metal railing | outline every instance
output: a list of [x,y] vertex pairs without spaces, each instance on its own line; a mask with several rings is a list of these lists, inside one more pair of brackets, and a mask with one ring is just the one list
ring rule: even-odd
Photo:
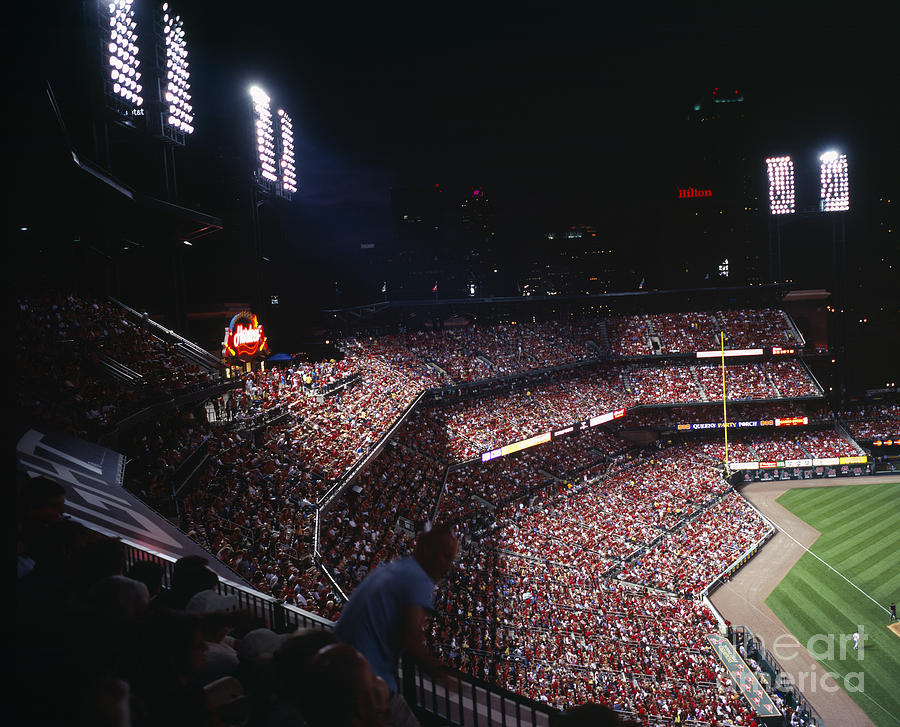
[[769,682],[773,685],[768,691],[781,694],[786,706],[796,710],[801,710],[807,713],[811,721],[807,723],[819,727],[825,727],[824,722],[799,689],[787,680],[779,679],[779,675],[786,674],[777,660],[765,646],[761,639],[745,626],[738,625],[731,628],[730,637],[736,649],[740,650],[742,644],[748,656],[756,654],[757,660],[765,673],[769,676]]
[[[451,669],[447,683],[437,684],[416,665],[408,661],[402,661],[400,672],[400,683],[405,698],[420,716],[429,718],[427,724],[468,725],[502,725],[510,727],[549,727],[550,719],[559,710]],[[289,633],[301,628],[333,630],[334,622],[283,602],[254,590],[220,578],[217,590],[221,595],[236,595],[238,608],[247,609],[255,616],[265,620],[269,628],[278,633]],[[126,544],[126,568],[141,560],[151,560],[163,567],[163,585],[171,588],[174,563],[172,558]]]
[[[237,596],[239,608],[250,610],[255,616],[265,619],[271,629],[279,633],[286,633],[301,628],[312,628],[328,630],[333,628],[333,622],[320,616],[282,602],[275,598],[224,579],[220,577],[217,591],[221,594]],[[142,549],[126,544],[126,569],[131,567],[137,561],[148,560],[159,564],[163,569],[163,586],[171,587],[175,560],[170,557]]]
[[499,725],[506,727],[549,727],[551,718],[560,711],[546,704],[531,700],[502,688],[457,672],[439,684],[416,665],[405,661],[401,663],[400,685],[405,700],[418,713],[427,713],[429,724],[486,726]]

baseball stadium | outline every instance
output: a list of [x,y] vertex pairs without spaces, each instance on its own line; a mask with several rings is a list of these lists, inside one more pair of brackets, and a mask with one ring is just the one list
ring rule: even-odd
[[[221,117],[203,110],[217,56],[201,41],[203,19],[162,2],[85,2],[53,27],[82,53],[72,67],[48,64],[28,96],[47,143],[13,217],[17,236],[15,413],[17,554],[14,714],[19,725],[420,726],[889,727],[900,725],[900,631],[895,602],[900,594],[900,403],[887,359],[896,336],[896,280],[882,289],[878,272],[859,278],[885,299],[870,306],[851,274],[860,226],[849,203],[858,172],[839,143],[806,160],[807,148],[789,139],[754,157],[748,198],[719,163],[671,181],[659,223],[694,257],[624,262],[628,246],[605,224],[561,224],[529,248],[513,239],[502,252],[485,186],[468,184],[456,211],[460,231],[434,237],[441,184],[391,186],[391,243],[363,242],[328,264],[295,241],[319,228],[298,177],[312,155],[295,135],[316,124],[291,106],[284,84],[253,84]],[[750,102],[718,88],[693,110],[690,124],[738,122]],[[683,231],[712,215],[711,237],[744,245],[730,261]],[[238,128],[234,138],[200,154],[206,128]],[[824,251],[795,277],[796,250],[811,239]],[[382,586],[400,568],[413,569],[417,585]],[[38,179],[59,179],[72,197],[55,198]],[[452,545],[444,564],[435,566],[438,542]],[[636,238],[649,233],[632,214]]]

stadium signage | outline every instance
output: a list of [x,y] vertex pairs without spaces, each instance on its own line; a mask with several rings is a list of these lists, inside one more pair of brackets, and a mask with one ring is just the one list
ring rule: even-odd
[[[757,348],[753,349],[740,349],[726,350],[724,351],[724,357],[730,357],[751,356],[762,355],[765,351],[761,348]],[[721,358],[723,353],[720,349],[719,351],[704,351],[696,352],[696,358]]]
[[626,409],[623,408],[589,419],[589,426],[593,427],[606,422],[625,416]]
[[784,348],[776,346],[772,348],[772,355],[781,355],[794,354],[796,349],[792,348]]
[[719,634],[708,634],[707,638],[711,646],[727,670],[733,681],[756,714],[761,717],[781,717],[780,712],[747,664],[738,654],[731,643],[726,638]]
[[551,438],[551,433],[549,431],[515,443],[513,443],[502,447],[482,454],[482,462],[485,462],[520,451],[524,449],[548,442]]
[[809,418],[805,416],[800,417],[778,418],[774,419],[774,426],[778,427],[785,426],[807,425],[809,422]]
[[262,325],[258,323],[257,315],[247,312],[241,312],[234,316],[229,325],[225,330],[225,337],[222,344],[224,355],[228,357],[251,357],[267,351],[267,340],[264,334]]
[[821,458],[789,459],[781,461],[735,462],[729,464],[731,470],[749,470],[806,467],[818,467],[859,464],[864,464],[868,462],[868,457],[864,455],[853,456]]
[[839,464],[839,458],[832,457],[830,458],[816,458],[813,460],[814,466],[834,466]]
[[718,429],[729,428],[751,428],[781,426],[790,426],[805,425],[809,423],[809,417],[794,417],[778,419],[771,419],[752,421],[729,421],[726,426],[725,422],[688,423],[677,424],[675,428],[679,431]]
[[505,456],[549,441],[553,438],[566,435],[574,431],[576,425],[581,430],[598,425],[605,422],[624,417],[626,412],[626,408],[621,408],[612,412],[577,423],[560,430],[550,431],[486,452],[481,455],[481,462],[487,462],[496,458]]
[[811,458],[806,458],[808,459],[784,460],[784,466],[788,468],[795,467],[809,467],[813,466],[813,462]]
[[689,188],[679,188],[678,191],[680,199],[703,197],[712,197],[711,189],[701,189],[699,190],[691,187]]

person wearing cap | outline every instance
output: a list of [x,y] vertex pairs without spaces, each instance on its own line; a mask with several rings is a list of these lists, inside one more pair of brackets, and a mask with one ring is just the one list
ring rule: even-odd
[[458,539],[447,526],[439,526],[418,536],[414,556],[397,559],[370,572],[356,588],[345,606],[335,627],[335,634],[339,640],[355,647],[367,658],[375,674],[383,678],[389,688],[392,725],[418,725],[417,721],[400,694],[397,677],[400,655],[408,655],[434,676],[441,677],[445,668],[441,661],[432,655],[424,640],[424,627],[426,615],[434,610],[434,584],[448,573],[458,551]]
[[228,635],[232,622],[232,610],[237,606],[237,597],[233,595],[222,596],[211,590],[203,590],[191,597],[184,610],[188,613],[202,615],[202,628],[205,645],[203,656],[203,665],[196,680],[201,684],[208,684],[222,677],[235,675],[240,665],[238,653],[235,647],[235,640]]

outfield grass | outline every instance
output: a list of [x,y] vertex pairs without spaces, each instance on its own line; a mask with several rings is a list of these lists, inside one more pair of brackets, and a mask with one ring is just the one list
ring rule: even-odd
[[[812,654],[818,658],[828,651],[828,636],[833,635],[834,651],[818,661],[823,666],[818,672],[831,671],[844,688],[847,673],[863,672],[862,689],[854,691],[852,680],[848,693],[878,727],[897,727],[900,723],[900,639],[886,628],[889,617],[885,610],[892,600],[900,602],[900,482],[887,482],[869,485],[791,489],[778,498],[779,503],[822,533],[810,550],[860,589],[862,593],[808,552],[803,556],[766,600],[768,605],[803,645],[813,645]],[[861,625],[868,637],[861,645],[861,652],[854,651],[851,640],[841,654],[841,636],[853,634]],[[816,641],[809,642],[815,635],[824,635]]]

